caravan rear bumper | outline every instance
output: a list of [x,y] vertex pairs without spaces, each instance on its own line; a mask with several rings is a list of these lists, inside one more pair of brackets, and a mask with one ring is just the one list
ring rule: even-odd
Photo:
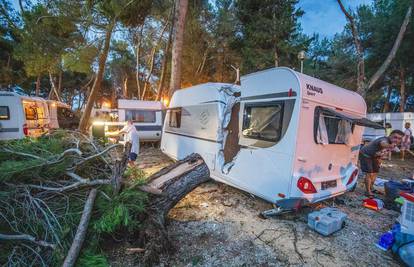
[[346,190],[335,192],[326,192],[328,193],[322,195],[319,193],[307,196],[308,197],[290,197],[292,198],[278,200],[275,204],[280,207],[287,210],[297,210],[306,205],[319,202],[322,201],[338,196],[342,195],[347,192],[352,190],[354,186],[356,181],[350,185],[346,188]]

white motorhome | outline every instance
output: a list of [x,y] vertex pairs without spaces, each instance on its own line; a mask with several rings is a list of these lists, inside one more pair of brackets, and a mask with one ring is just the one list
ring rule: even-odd
[[93,124],[94,128],[101,126],[105,127],[105,131],[109,132],[117,130],[123,127],[128,120],[133,120],[141,141],[155,142],[160,141],[163,122],[163,111],[164,107],[161,101],[156,101],[130,100],[124,99],[118,99],[118,110],[96,111],[95,114],[104,112],[104,116],[95,116]]
[[50,128],[53,129],[63,128],[64,129],[75,129],[78,127],[79,121],[75,114],[72,111],[70,106],[62,102],[53,100],[47,100],[48,107],[50,119]]
[[174,159],[181,159],[192,153],[199,153],[209,167],[212,178],[253,194],[277,205],[279,210],[289,210],[296,209],[305,204],[320,201],[342,194],[355,186],[358,172],[357,163],[360,144],[364,126],[379,126],[365,119],[366,104],[362,97],[356,93],[294,71],[288,68],[274,68],[241,77],[241,86],[217,83],[208,83],[176,91],[173,96],[165,118],[161,147],[162,151]]
[[37,137],[47,132],[49,128],[50,121],[47,103],[43,98],[23,96],[13,92],[4,91],[0,91],[0,140],[16,139],[20,139],[26,136]]
[[[367,118],[384,126],[384,128],[386,123],[391,123],[392,129],[405,130],[405,123],[407,122],[411,123],[411,126],[414,127],[414,112],[397,112],[395,113],[373,113],[367,114]],[[363,141],[370,141],[385,135],[384,129],[365,128],[363,135]]]

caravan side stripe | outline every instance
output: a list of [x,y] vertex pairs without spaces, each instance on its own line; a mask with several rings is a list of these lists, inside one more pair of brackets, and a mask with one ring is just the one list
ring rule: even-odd
[[19,128],[0,128],[0,132],[19,132]]
[[[246,97],[239,99],[242,101],[251,100],[268,99],[274,98],[289,97],[289,92],[281,92],[279,93],[267,94],[254,96]],[[293,91],[291,95],[291,97],[293,97],[297,95],[295,91]]]
[[160,131],[162,130],[162,126],[160,125],[135,125],[135,128],[139,131]]
[[221,143],[223,142],[211,139],[203,138],[190,135],[183,134],[170,131],[165,130],[165,131],[163,132],[168,133],[181,136],[197,139],[210,142],[217,143]]

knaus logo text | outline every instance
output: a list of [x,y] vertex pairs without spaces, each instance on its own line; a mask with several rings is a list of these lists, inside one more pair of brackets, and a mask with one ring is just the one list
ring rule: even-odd
[[317,94],[315,93],[323,94],[323,89],[319,87],[309,84],[306,84],[307,91],[307,95],[315,96]]

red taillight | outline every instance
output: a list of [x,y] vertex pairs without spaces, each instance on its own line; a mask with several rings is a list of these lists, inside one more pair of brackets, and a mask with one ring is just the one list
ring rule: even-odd
[[352,183],[357,176],[358,174],[358,169],[355,169],[352,173],[346,185],[348,185]]
[[292,97],[293,95],[293,91],[291,87],[288,92],[288,97]]
[[24,124],[23,127],[23,132],[26,137],[28,134],[28,129],[27,124]]
[[317,193],[317,191],[316,189],[312,183],[308,178],[304,177],[300,177],[297,183],[297,186],[303,193],[308,194],[313,193]]

